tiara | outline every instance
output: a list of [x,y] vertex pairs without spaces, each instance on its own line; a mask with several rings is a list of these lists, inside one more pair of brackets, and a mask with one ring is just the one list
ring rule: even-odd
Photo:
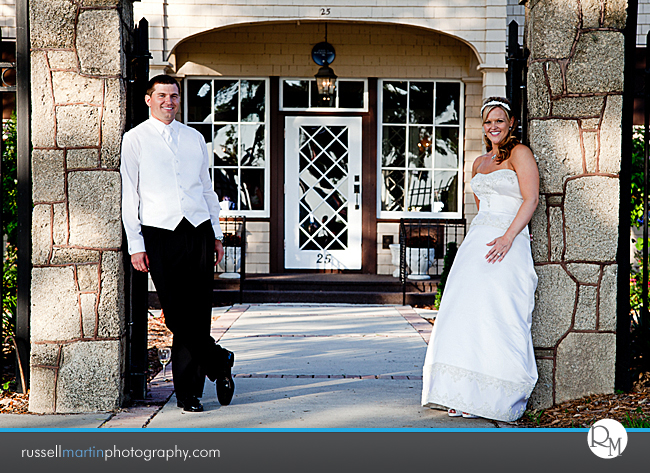
[[499,106],[504,108],[508,111],[510,111],[510,106],[506,103],[501,101],[495,100],[494,100],[484,104],[481,109],[481,115],[482,115],[485,108],[489,106]]

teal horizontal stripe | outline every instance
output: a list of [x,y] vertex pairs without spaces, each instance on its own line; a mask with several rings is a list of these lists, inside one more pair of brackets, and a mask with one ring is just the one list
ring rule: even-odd
[[[447,432],[451,433],[458,432],[521,432],[554,433],[589,432],[587,428],[564,429],[560,428],[432,428],[428,429],[412,428],[397,428],[393,429],[371,428],[320,428],[220,428],[195,428],[191,429],[175,428],[164,429],[160,428],[96,428],[92,429],[82,428],[68,428],[64,429],[54,428],[17,428],[15,429],[0,429],[0,433],[5,432],[17,433],[26,432],[139,432],[143,433],[152,432],[226,432],[231,433],[235,432],[250,433],[315,432],[326,432],[353,433],[357,432],[370,433],[424,433]],[[650,429],[627,429],[628,432],[650,432]]]

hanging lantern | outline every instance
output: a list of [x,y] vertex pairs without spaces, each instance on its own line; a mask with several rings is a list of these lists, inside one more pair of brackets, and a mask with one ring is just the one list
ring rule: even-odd
[[329,102],[335,99],[336,95],[336,81],[337,77],[332,68],[331,69],[326,61],[315,75],[318,93],[319,97],[325,102]]
[[315,45],[312,50],[312,59],[317,65],[321,66],[315,76],[318,96],[323,105],[330,106],[334,105],[336,94],[336,81],[337,77],[333,70],[329,65],[334,61],[336,54],[333,46],[327,42],[327,23],[325,23],[325,41]]

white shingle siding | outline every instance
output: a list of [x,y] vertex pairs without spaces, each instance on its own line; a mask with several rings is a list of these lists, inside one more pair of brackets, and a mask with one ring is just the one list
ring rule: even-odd
[[519,43],[523,45],[524,37],[525,5],[519,5],[519,0],[508,0],[507,9],[507,25],[509,25],[513,19],[518,23],[519,27]]
[[2,38],[15,38],[16,34],[15,11],[15,0],[2,0],[2,3],[0,5],[0,27],[2,30]]
[[[189,36],[221,27],[272,21],[308,21],[339,20],[375,23],[389,23],[416,26],[446,33],[459,38],[471,44],[478,54],[482,63],[492,66],[504,66],[506,32],[505,27],[508,0],[404,0],[397,2],[390,0],[332,0],[324,7],[322,1],[308,0],[236,0],[216,2],[212,0],[167,0],[167,21],[163,17],[163,0],[144,0],[134,3],[135,19],[146,17],[151,25],[150,36],[155,65],[164,65],[177,44]],[[160,45],[165,37],[164,48],[154,49],[153,45]],[[329,8],[329,14],[324,14],[323,8]],[[487,19],[500,19],[502,22],[488,21]]]
[[646,47],[646,42],[647,34],[650,29],[650,0],[639,0],[638,12],[637,25],[637,46],[642,47]]

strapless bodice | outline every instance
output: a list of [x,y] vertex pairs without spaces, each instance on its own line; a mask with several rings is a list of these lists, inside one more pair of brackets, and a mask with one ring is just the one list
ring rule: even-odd
[[505,230],[509,227],[517,213],[523,201],[516,172],[510,169],[503,169],[487,174],[478,173],[471,179],[471,188],[480,201],[479,213],[472,222],[472,226],[477,225],[490,225]]

